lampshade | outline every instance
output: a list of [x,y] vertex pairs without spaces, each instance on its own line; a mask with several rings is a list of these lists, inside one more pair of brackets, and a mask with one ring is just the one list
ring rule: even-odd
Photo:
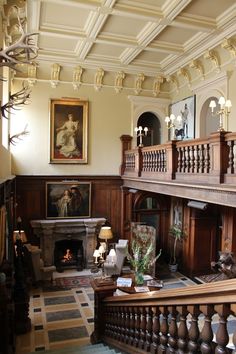
[[94,254],[93,252],[93,257],[98,258],[96,257],[100,257],[100,253],[99,250],[95,249]]
[[102,228],[101,226],[100,232],[98,237],[101,239],[106,239],[104,240],[112,239],[113,235],[111,229],[111,227],[107,226],[103,226]]
[[24,244],[25,243],[27,242],[27,238],[24,230],[14,230],[13,233],[13,240],[15,244],[17,240],[21,240]]
[[114,263],[116,260],[116,252],[114,248],[112,248],[109,252],[109,257],[112,263]]
[[105,250],[104,245],[100,245],[98,250],[100,254],[104,254],[105,252]]

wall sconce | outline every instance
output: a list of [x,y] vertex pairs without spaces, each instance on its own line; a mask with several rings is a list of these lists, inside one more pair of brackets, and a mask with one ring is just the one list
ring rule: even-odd
[[212,115],[217,114],[215,115],[219,115],[219,126],[218,131],[225,131],[223,127],[223,119],[225,116],[227,120],[228,118],[232,104],[230,100],[224,100],[226,99],[222,96],[221,96],[218,101],[218,103],[220,106],[220,110],[215,112],[216,105],[216,101],[215,100],[211,100],[209,106],[211,109],[211,111]]
[[142,128],[144,127],[140,126],[138,128],[137,126],[134,130],[136,134],[137,138],[141,139],[139,141],[139,145],[137,146],[142,147],[143,147],[143,136],[147,136],[148,128],[146,127]]
[[167,129],[171,129],[171,140],[172,140],[176,139],[176,135],[175,130],[179,125],[182,121],[182,118],[179,114],[177,117],[173,114],[169,115],[171,116],[166,116],[165,120],[167,127]]

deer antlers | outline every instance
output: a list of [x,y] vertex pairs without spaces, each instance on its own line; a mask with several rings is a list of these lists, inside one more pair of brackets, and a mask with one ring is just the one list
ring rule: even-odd
[[7,119],[8,118],[6,113],[10,113],[12,109],[15,110],[16,110],[20,109],[22,105],[30,103],[29,102],[29,100],[31,92],[28,87],[23,87],[21,90],[15,93],[10,95],[9,101],[5,104],[1,106],[1,113],[3,117]]
[[9,143],[15,146],[17,144],[18,140],[22,140],[22,137],[29,134],[29,131],[26,130],[27,126],[28,125],[26,125],[23,131],[19,133],[15,134],[10,137],[9,138]]
[[4,66],[13,67],[17,64],[24,63],[31,63],[31,61],[35,59],[37,56],[38,47],[34,44],[34,39],[32,38],[34,35],[38,35],[38,33],[29,33],[27,34],[22,34],[20,39],[15,43],[11,45],[5,49],[0,51],[0,59],[1,61],[0,66]]

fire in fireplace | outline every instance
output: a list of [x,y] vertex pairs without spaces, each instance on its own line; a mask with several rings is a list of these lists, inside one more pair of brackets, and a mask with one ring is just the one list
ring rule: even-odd
[[79,271],[83,270],[84,268],[83,246],[83,241],[79,240],[69,239],[71,240],[62,240],[55,242],[54,256],[54,260],[56,268],[58,272],[63,272],[65,268],[66,269],[70,269],[75,268]]

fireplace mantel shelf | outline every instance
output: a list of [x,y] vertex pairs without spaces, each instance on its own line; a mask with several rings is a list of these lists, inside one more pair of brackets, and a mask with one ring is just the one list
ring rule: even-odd
[[78,239],[83,241],[83,245],[85,264],[86,267],[89,268],[93,265],[93,252],[96,247],[97,239],[97,228],[101,226],[105,223],[106,219],[104,218],[88,218],[84,219],[81,218],[77,219],[52,219],[32,220],[30,222],[36,236],[40,238],[40,247],[42,250],[42,258],[46,266],[50,266],[54,264],[54,252],[55,242],[65,239]]

